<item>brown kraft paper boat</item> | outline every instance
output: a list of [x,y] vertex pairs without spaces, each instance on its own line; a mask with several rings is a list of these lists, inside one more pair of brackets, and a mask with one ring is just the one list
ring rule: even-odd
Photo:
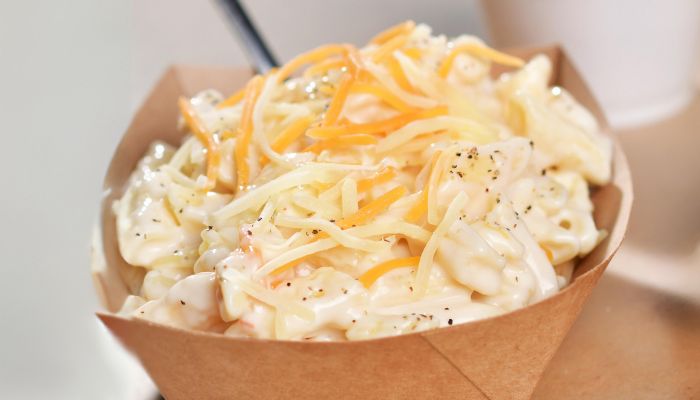
[[[122,344],[139,359],[164,396],[169,399],[210,399],[229,398],[252,399],[302,398],[425,399],[526,399],[530,397],[541,375],[578,315],[593,288],[624,238],[632,201],[631,178],[624,155],[615,143],[612,182],[593,191],[596,225],[610,232],[607,238],[579,263],[570,285],[546,300],[500,316],[459,325],[406,335],[363,341],[319,343],[234,338],[218,334],[183,330],[114,314],[128,294],[137,292],[143,274],[142,269],[129,266],[119,255],[112,202],[120,197],[133,169],[151,142],[161,139],[177,146],[184,134],[176,128],[178,118],[177,99],[180,95],[190,96],[203,89],[214,88],[228,94],[243,86],[251,74],[251,70],[238,68],[173,66],[164,74],[134,118],[117,149],[104,181],[105,195],[101,206],[102,242],[96,244],[93,274],[96,287],[106,311],[96,314]],[[597,117],[604,131],[608,128],[600,108],[580,76],[562,50],[553,46],[534,49],[515,49],[508,52],[526,59],[538,53],[548,54],[553,63],[552,83],[566,88]]]

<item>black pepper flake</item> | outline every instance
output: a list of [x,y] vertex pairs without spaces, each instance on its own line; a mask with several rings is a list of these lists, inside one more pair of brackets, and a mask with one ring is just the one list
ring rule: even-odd
[[303,296],[302,301],[306,301],[307,299],[308,298],[304,297]]
[[464,174],[460,171],[457,172],[457,173],[460,178],[463,178]]
[[207,231],[211,231],[213,228],[213,226],[209,225],[207,227]]
[[526,211],[530,211],[532,209],[532,205],[529,205],[526,207]]
[[532,140],[530,140],[529,143],[531,147],[534,147],[534,141]]
[[498,177],[499,176],[494,176],[493,175],[492,180],[496,180]]
[[160,219],[152,218],[152,221],[155,223],[160,223],[161,221]]
[[291,285],[291,282],[287,282],[286,285],[288,287],[292,286]]
[[453,319],[449,318],[451,319],[448,319],[448,325],[452,325],[453,323]]
[[138,237],[142,236],[141,235],[141,234],[137,232],[136,235]]
[[487,193],[491,190],[488,188],[489,187],[485,188],[485,192]]
[[444,310],[449,310],[449,307],[444,307]]
[[496,203],[500,203],[501,199],[500,201],[500,198],[497,198],[496,201]]
[[317,229],[313,229],[312,232],[314,234],[318,234],[319,231]]
[[354,319],[353,318],[352,323],[356,323],[356,320]]
[[257,219],[258,222],[262,221],[262,217],[260,217],[258,218]]
[[490,154],[489,157],[491,161],[495,161],[493,156],[494,155]]
[[517,224],[516,222],[513,226],[513,229],[516,229],[517,228]]
[[183,213],[183,208],[180,208],[178,212],[181,214]]
[[516,274],[515,279],[516,280],[514,281],[519,282],[519,278]]
[[186,302],[182,300],[180,300],[181,305],[185,306],[186,304]]
[[411,286],[409,286],[409,289],[412,293],[413,291],[413,287]]
[[252,231],[251,230],[247,230],[246,232],[248,236],[252,235]]
[[458,165],[455,164],[451,165],[451,168],[455,169],[456,168],[458,167],[456,166]]
[[330,219],[329,222],[334,223],[337,221],[334,219]]
[[472,154],[469,154],[468,157],[468,159],[472,159],[473,158]]
[[546,175],[546,169],[542,169],[541,171],[541,175],[544,176]]
[[457,157],[461,157],[461,152],[456,152],[458,153],[455,153]]

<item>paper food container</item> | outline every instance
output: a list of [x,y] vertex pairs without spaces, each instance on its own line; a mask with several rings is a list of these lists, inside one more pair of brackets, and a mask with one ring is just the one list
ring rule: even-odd
[[[610,234],[595,250],[580,262],[570,285],[546,300],[504,315],[455,326],[400,336],[363,341],[321,343],[232,338],[219,334],[189,331],[115,315],[125,297],[138,289],[134,282],[140,284],[141,269],[129,266],[119,254],[111,205],[122,193],[131,172],[152,141],[159,139],[177,145],[184,133],[175,128],[178,116],[177,99],[180,95],[190,96],[205,88],[215,88],[227,94],[241,87],[251,74],[249,69],[176,66],[169,69],[157,84],[134,118],[117,149],[105,178],[101,219],[103,240],[96,245],[97,261],[92,269],[96,286],[106,310],[97,315],[123,345],[139,359],[164,396],[169,399],[234,398],[247,399],[304,398],[324,399],[329,398],[396,399],[421,398],[458,399],[528,399],[543,371],[577,317],[591,291],[619,246],[625,233],[632,201],[631,179],[625,157],[616,143],[614,154],[612,183],[594,190],[595,221]],[[564,53],[555,46],[535,49],[517,49],[510,52],[526,59],[537,53],[546,53],[554,61],[552,83],[565,87],[596,116],[607,132],[604,116],[589,90]]]

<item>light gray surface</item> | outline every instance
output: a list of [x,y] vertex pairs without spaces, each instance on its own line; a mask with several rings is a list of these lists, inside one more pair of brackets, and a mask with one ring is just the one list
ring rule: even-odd
[[127,60],[130,54],[130,39],[123,25],[130,13],[128,2],[96,2],[81,0],[72,2],[70,7],[58,2],[0,2],[0,112],[3,146],[0,161],[3,179],[0,200],[0,253],[3,259],[0,288],[0,398],[10,399],[39,398],[115,398],[121,384],[114,376],[104,352],[101,330],[92,313],[96,305],[87,268],[88,240],[99,193],[99,182],[109,156],[129,115],[129,101]]
[[[44,2],[0,2],[0,113],[3,144],[0,160],[3,180],[0,192],[0,251],[3,257],[0,281],[0,399],[111,399],[134,398],[134,372],[121,350],[112,342],[92,314],[98,307],[89,276],[88,261],[89,238],[100,194],[100,183],[110,156],[132,113],[163,69],[170,63],[241,64],[244,56],[210,2],[181,0]],[[327,2],[315,0],[288,2],[260,0],[247,2],[281,59],[323,42],[342,41],[362,43],[383,27],[407,18],[428,22],[441,33],[482,32],[473,0],[409,1],[377,1]]]

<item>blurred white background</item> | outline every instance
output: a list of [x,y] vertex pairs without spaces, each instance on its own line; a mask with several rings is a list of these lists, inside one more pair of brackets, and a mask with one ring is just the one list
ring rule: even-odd
[[[110,1],[73,0],[68,4],[46,0],[31,2],[0,1],[0,113],[3,147],[0,153],[0,167],[4,175],[0,198],[0,251],[3,256],[0,280],[0,399],[133,399],[133,382],[138,373],[92,314],[99,307],[91,285],[88,262],[89,239],[99,200],[101,180],[112,153],[132,114],[161,72],[171,63],[244,64],[245,58],[211,1],[174,0]],[[270,0],[258,0],[245,2],[281,61],[323,42],[336,41],[363,43],[374,33],[391,24],[410,18],[431,24],[436,31],[452,35],[468,32],[484,35],[475,0],[404,0],[329,2],[318,0],[298,0],[293,3]]]

